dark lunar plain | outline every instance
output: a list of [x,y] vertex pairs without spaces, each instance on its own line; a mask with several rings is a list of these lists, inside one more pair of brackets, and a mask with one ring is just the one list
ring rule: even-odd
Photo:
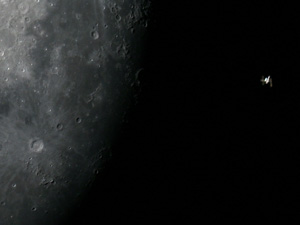
[[[272,224],[276,221],[282,224],[298,224],[296,217],[299,211],[299,206],[292,204],[298,202],[297,195],[299,188],[299,111],[298,107],[299,87],[299,17],[296,8],[279,2],[270,5],[247,3],[202,3],[198,4],[179,1],[158,1],[152,0],[149,12],[150,18],[146,31],[145,45],[135,52],[143,51],[141,63],[143,67],[139,74],[138,85],[134,85],[135,97],[130,99],[131,107],[121,124],[113,125],[121,129],[111,147],[111,157],[102,169],[92,171],[96,176],[95,181],[84,197],[80,205],[66,216],[64,224],[198,224]],[[262,86],[260,82],[261,76],[271,75],[274,87]],[[34,144],[32,148],[38,149],[38,142]]]

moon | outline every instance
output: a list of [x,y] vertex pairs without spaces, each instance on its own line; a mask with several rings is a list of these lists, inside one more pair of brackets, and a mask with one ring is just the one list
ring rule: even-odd
[[139,84],[137,75],[142,69],[142,48],[147,33],[148,13],[150,5],[149,0],[89,0],[85,1],[75,0],[71,1],[53,0],[0,0],[0,204],[0,225],[65,224],[74,207],[84,198],[96,176],[111,158],[111,148],[121,125],[123,116],[129,108],[135,92],[134,86]]

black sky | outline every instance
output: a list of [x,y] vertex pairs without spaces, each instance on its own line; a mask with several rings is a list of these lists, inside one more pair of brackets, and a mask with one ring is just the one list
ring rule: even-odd
[[[282,3],[275,3],[269,5],[246,3],[231,4],[226,2],[200,5],[177,1],[153,1],[144,70],[141,80],[142,91],[137,105],[130,115],[128,124],[124,127],[123,136],[114,148],[115,157],[100,179],[82,208],[82,221],[105,220],[109,224],[117,224],[117,221],[131,221],[143,224],[152,224],[156,221],[187,224],[191,221],[200,221],[210,214],[218,215],[211,220],[211,225],[221,221],[256,222],[271,220],[264,212],[265,206],[276,213],[286,200],[283,193],[278,190],[287,186],[290,180],[284,176],[296,171],[298,156],[296,149],[299,123],[297,105],[299,93],[299,19],[295,8]],[[270,75],[273,79],[274,87],[261,86],[260,77]],[[233,218],[224,215],[234,212],[238,215],[243,215],[243,219]],[[249,208],[256,212],[255,216],[246,217]],[[272,191],[267,191],[272,187],[276,188]]]

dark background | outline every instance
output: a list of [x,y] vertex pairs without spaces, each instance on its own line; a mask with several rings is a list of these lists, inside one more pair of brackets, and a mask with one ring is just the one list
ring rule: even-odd
[[[137,104],[130,113],[119,139],[113,147],[113,159],[99,175],[90,193],[74,217],[78,224],[108,224],[131,223],[148,224],[175,224],[175,222],[183,224],[221,224],[226,221],[244,224],[268,223],[283,218],[290,220],[300,207],[292,207],[292,203],[295,199],[296,184],[299,177],[298,117],[299,77],[299,19],[295,7],[282,3],[274,3],[270,5],[246,3],[208,3],[195,4],[176,1],[152,1],[151,20],[149,25],[144,70],[141,76],[141,92]],[[274,87],[262,86],[260,82],[261,76],[271,75]]]

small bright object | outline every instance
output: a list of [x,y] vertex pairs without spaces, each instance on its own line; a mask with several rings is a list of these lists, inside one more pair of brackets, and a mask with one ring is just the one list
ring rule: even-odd
[[264,77],[263,75],[261,80],[262,84],[262,85],[267,84],[269,83],[270,85],[270,87],[274,86],[272,84],[272,78],[269,76],[265,78]]
[[270,77],[269,75],[266,79],[265,77],[265,82],[266,84],[269,83]]

